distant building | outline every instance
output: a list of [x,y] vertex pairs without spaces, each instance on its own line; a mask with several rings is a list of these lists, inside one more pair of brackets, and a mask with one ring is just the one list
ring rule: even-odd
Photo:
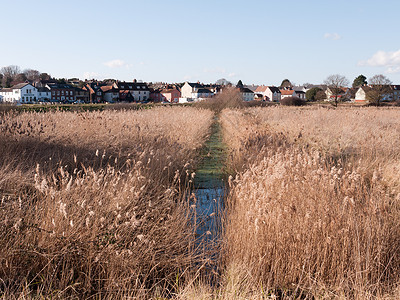
[[71,103],[75,101],[76,100],[75,95],[75,87],[72,86],[68,84],[54,84],[50,83],[45,86],[51,91],[51,100],[52,100],[65,103],[66,102]]
[[148,101],[150,98],[150,90],[147,85],[146,83],[138,82],[135,80],[132,82],[115,82],[113,86],[119,91],[129,91],[135,102]]
[[37,101],[38,94],[38,90],[35,87],[28,83],[21,83],[9,88],[5,88],[1,90],[0,91],[0,95],[4,103],[11,103],[18,104],[29,103],[33,103]]
[[255,91],[256,94],[261,94],[264,101],[279,102],[281,99],[281,92],[278,87],[272,86],[259,86]]
[[183,86],[181,88],[181,97],[184,98],[192,98],[193,96],[192,94],[197,92],[199,89],[203,89],[205,87],[199,83],[193,83],[185,82]]
[[175,88],[170,89],[162,90],[161,93],[166,101],[173,103],[178,103],[181,96],[181,92],[177,89]]
[[251,90],[249,88],[243,87],[239,87],[236,89],[238,89],[242,97],[243,101],[249,102],[250,101],[254,101],[255,93]]
[[281,99],[283,99],[289,97],[296,97],[296,92],[293,90],[286,89],[282,89],[280,90],[281,94]]
[[195,91],[194,90],[189,98],[196,99],[200,99],[209,98],[213,96],[214,95],[213,92],[207,89],[203,88],[196,88]]
[[119,101],[119,91],[112,85],[106,85],[108,86],[103,86],[99,89],[101,89],[103,93],[103,97],[104,101],[112,103],[115,102]]
[[37,101],[40,102],[46,102],[51,100],[51,92],[49,88],[47,87],[40,87],[38,88],[37,89]]

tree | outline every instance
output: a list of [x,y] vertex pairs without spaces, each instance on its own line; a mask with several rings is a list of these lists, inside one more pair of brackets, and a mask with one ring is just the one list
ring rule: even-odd
[[25,69],[23,73],[25,74],[28,80],[33,81],[38,81],[40,78],[40,72],[38,70],[30,69]]
[[320,88],[318,87],[314,87],[312,88],[307,91],[305,97],[306,95],[306,100],[309,101],[316,101],[317,99],[316,100],[317,93],[321,91],[323,92],[324,91]]
[[292,84],[289,79],[284,79],[281,84],[280,87],[280,88],[285,89],[291,89],[293,85]]
[[23,73],[22,73],[18,74],[18,75],[14,77],[13,81],[11,83],[12,87],[13,86],[20,83],[24,83],[27,79],[26,75]]
[[367,84],[367,80],[365,79],[367,79],[364,75],[360,75],[354,79],[352,86],[354,88],[358,88],[362,86]]
[[228,86],[226,85],[230,85],[233,84],[224,78],[222,78],[218,80],[214,83],[218,85]]
[[368,101],[372,104],[379,106],[381,101],[389,94],[391,93],[391,88],[390,86],[392,83],[388,78],[381,74],[377,75],[375,75],[369,79],[370,85],[370,89],[367,91],[366,96]]
[[244,86],[241,80],[239,80],[236,86],[238,88],[243,88]]
[[327,100],[332,100],[333,98],[334,104],[336,108],[341,97],[343,97],[344,93],[343,88],[348,86],[349,84],[349,80],[344,76],[338,74],[334,74],[329,76],[325,79],[324,84],[326,84],[328,88],[328,92],[330,95],[330,99]]
[[39,77],[41,81],[42,80],[50,80],[51,78],[51,76],[47,73],[41,73]]
[[17,75],[21,73],[21,71],[19,67],[15,65],[11,65],[9,66],[3,67],[0,69],[0,73],[3,75],[2,84],[3,87],[10,87],[12,82],[14,81],[17,76]]

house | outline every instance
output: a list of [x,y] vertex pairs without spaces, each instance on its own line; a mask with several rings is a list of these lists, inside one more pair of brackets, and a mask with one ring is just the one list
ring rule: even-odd
[[391,88],[393,92],[393,101],[399,101],[400,99],[400,85],[391,85]]
[[2,97],[2,101],[5,102],[19,104],[36,102],[37,100],[37,88],[28,83],[21,83],[9,88],[5,88],[1,90],[0,91],[0,96]]
[[[382,101],[395,101],[400,100],[400,85],[390,85],[388,88],[388,92],[382,96],[381,102]],[[358,103],[368,102],[367,93],[372,89],[371,85],[366,86],[365,84],[365,86],[361,86],[356,92],[354,102],[360,102]]]
[[355,95],[355,97],[354,101],[357,102],[367,102],[367,92],[371,90],[372,89],[368,86],[361,86],[357,91]]
[[137,80],[133,80],[133,82],[118,82],[120,81],[115,82],[113,86],[119,91],[129,91],[131,94],[135,102],[148,101],[150,98],[150,91],[146,83],[141,82],[137,82]]
[[83,89],[87,91],[89,94],[89,101],[92,103],[101,103],[104,101],[103,96],[103,92],[101,88],[102,85],[99,83],[95,81],[91,82],[90,82],[84,85]]
[[184,98],[192,98],[192,94],[197,92],[199,89],[203,89],[205,87],[199,83],[193,83],[185,82],[183,86],[181,88],[181,97]]
[[107,102],[111,103],[119,101],[119,91],[112,85],[106,85],[108,86],[104,86],[100,87],[103,93],[103,100]]
[[243,87],[237,87],[242,97],[243,101],[247,102],[252,101],[254,101],[255,93],[251,90],[249,88]]
[[52,84],[50,83],[45,86],[51,91],[51,99],[52,101],[73,103],[72,102],[76,101],[75,94],[75,87],[72,86],[68,84]]
[[149,88],[150,92],[149,100],[153,102],[158,103],[164,101],[165,97],[161,94],[162,89],[158,88],[154,89],[155,88]]
[[199,88],[192,92],[192,93],[190,98],[195,99],[200,99],[209,98],[213,96],[214,95],[213,92],[207,89],[203,88]]
[[51,92],[49,88],[45,87],[40,87],[38,88],[37,89],[37,101],[40,102],[47,102],[51,100]]
[[134,102],[135,100],[130,91],[131,90],[119,90],[119,101],[124,102]]
[[262,95],[262,100],[264,101],[279,102],[281,99],[281,92],[278,87],[272,86],[258,86],[255,91],[256,94],[258,94]]
[[295,90],[296,96],[297,97],[303,100],[306,100],[306,93],[304,91],[300,90]]
[[161,93],[166,101],[173,103],[178,103],[181,96],[181,92],[177,89],[175,88],[171,88],[173,89],[166,89],[161,91]]
[[75,94],[76,102],[90,103],[90,96],[89,91],[86,90],[82,88],[75,88]]
[[337,96],[337,101],[345,101],[350,99],[349,90],[348,88],[342,87],[338,88],[328,87],[327,88],[325,92],[327,97],[326,100],[327,101],[334,101]]
[[281,99],[283,99],[289,97],[297,97],[296,92],[294,90],[286,89],[282,89],[280,90],[281,94]]

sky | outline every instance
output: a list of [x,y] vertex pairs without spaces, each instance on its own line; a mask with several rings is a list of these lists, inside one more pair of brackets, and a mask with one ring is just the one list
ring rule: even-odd
[[59,78],[101,79],[110,78],[128,81],[135,79],[151,82],[172,82],[197,81],[208,83],[224,78],[234,83],[240,79],[246,84],[279,85],[286,77],[294,84],[321,83],[331,74],[345,75],[351,83],[360,73],[369,78],[376,74],[383,74],[395,83],[400,85],[400,0],[363,1],[355,0],[288,0],[284,1],[256,0],[203,0],[199,1],[183,0],[117,0],[111,1],[95,0],[72,0],[68,1],[48,0],[0,0],[0,21],[2,25],[0,44],[0,66],[17,65],[23,69],[32,68]]

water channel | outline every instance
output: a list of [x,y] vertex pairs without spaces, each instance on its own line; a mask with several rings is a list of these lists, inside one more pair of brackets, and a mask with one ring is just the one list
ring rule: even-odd
[[194,181],[196,200],[196,221],[199,226],[197,232],[201,241],[217,241],[221,228],[221,214],[223,209],[223,205],[226,185],[224,178],[224,167],[226,150],[223,141],[221,128],[217,116],[211,128],[211,134],[209,138],[206,142],[202,152],[202,159],[196,171],[196,175]]

